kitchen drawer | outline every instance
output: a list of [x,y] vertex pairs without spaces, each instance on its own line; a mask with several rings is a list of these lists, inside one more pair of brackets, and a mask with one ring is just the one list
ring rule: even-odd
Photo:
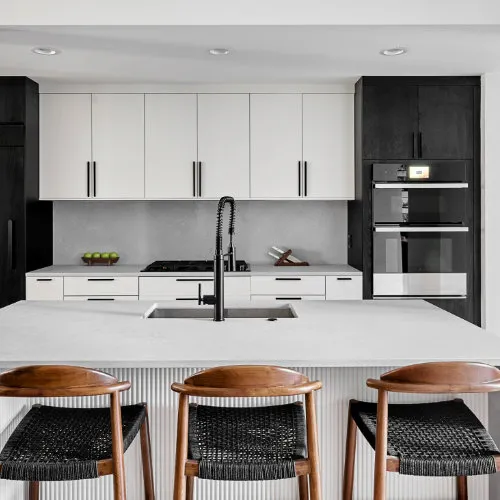
[[363,289],[362,276],[326,276],[326,300],[362,300],[363,296]]
[[[198,298],[198,286],[200,283],[202,287],[201,291],[203,295],[213,294],[213,278],[206,277],[200,278],[192,277],[141,277],[139,280],[139,292],[141,300],[167,300]],[[225,296],[246,296],[248,300],[250,293],[250,277],[230,277],[226,276],[224,282]]]
[[36,277],[26,277],[26,300],[63,300],[63,277],[58,277],[50,278],[46,277],[34,278]]
[[299,296],[306,295],[325,295],[325,276],[304,276],[297,275],[293,276],[251,276],[251,291],[252,295],[287,295],[285,296],[295,295]]
[[301,296],[291,295],[281,295],[277,296],[269,295],[252,295],[251,298],[252,301],[266,300],[268,301],[273,300],[277,302],[285,302],[290,301],[288,302],[301,301],[325,301],[325,295],[305,295]]
[[66,301],[125,301],[137,301],[139,296],[134,296],[65,296],[64,299]]
[[97,276],[93,277],[64,277],[64,296],[97,296],[138,295],[138,277],[124,277]]

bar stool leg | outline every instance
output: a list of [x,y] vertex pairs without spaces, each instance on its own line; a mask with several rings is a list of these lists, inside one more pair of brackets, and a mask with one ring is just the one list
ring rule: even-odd
[[343,500],[352,500],[353,495],[354,479],[355,463],[356,449],[357,427],[351,413],[351,402],[349,406],[348,423],[346,441],[345,463],[344,470],[343,495]]
[[309,498],[308,477],[305,475],[301,475],[303,476],[298,476],[299,492],[299,499],[302,500],[309,500]]
[[146,408],[146,416],[140,430],[141,450],[143,469],[143,473],[145,493],[145,500],[155,500],[154,486],[152,465],[151,446],[149,427],[149,420]]
[[29,485],[29,500],[39,500],[39,493],[40,487],[39,482],[30,482]]
[[467,476],[458,476],[456,481],[457,485],[457,500],[467,500],[468,498],[468,493]]
[[179,399],[178,419],[177,430],[177,439],[176,456],[174,482],[174,489],[173,500],[186,500],[186,487],[185,464],[187,458],[188,442],[188,429],[189,403],[188,396],[184,394],[180,394]]
[[309,482],[310,490],[310,500],[322,500],[322,496],[319,459],[319,449],[316,414],[316,410],[314,400],[314,394],[313,392],[305,394],[307,425],[307,433],[308,455],[310,466]]
[[111,395],[111,420],[112,442],[113,477],[114,500],[126,500],[126,486],[125,477],[124,454],[124,449],[122,429],[122,424],[120,400],[120,394],[114,391]]
[[377,415],[376,440],[375,458],[374,491],[374,500],[385,500],[386,496],[386,472],[387,450],[388,418],[388,401],[387,392],[379,388],[378,396]]
[[194,476],[187,476],[186,481],[186,500],[193,500],[194,490]]

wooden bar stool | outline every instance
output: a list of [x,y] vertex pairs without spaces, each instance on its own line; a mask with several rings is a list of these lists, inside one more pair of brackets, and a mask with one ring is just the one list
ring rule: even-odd
[[350,401],[346,448],[343,493],[343,500],[352,500],[353,491],[357,428],[375,450],[374,500],[384,500],[386,496],[386,471],[415,476],[453,476],[457,478],[457,500],[467,500],[467,476],[494,473],[500,470],[500,452],[486,429],[461,399],[456,399],[432,403],[404,404],[388,404],[388,392],[428,394],[481,393],[500,391],[500,370],[487,364],[459,362],[439,362],[412,365],[384,373],[379,380],[368,379],[367,386],[378,390],[378,404],[355,401]]
[[113,474],[114,500],[126,500],[124,452],[140,432],[146,500],[154,500],[154,490],[147,408],[145,403],[121,407],[120,392],[128,390],[131,384],[127,381],[119,381],[109,374],[81,367],[48,365],[22,367],[0,374],[0,397],[66,397],[110,395],[110,408],[70,408],[34,405],[14,431],[0,454],[0,479],[29,481],[29,500],[39,500],[39,481],[66,481],[93,478]]
[[[174,485],[174,500],[193,500],[194,477],[221,480],[271,480],[298,477],[300,500],[321,500],[321,492],[316,413],[313,393],[323,385],[319,381],[311,382],[305,375],[288,369],[272,366],[250,366],[228,366],[209,369],[198,373],[186,379],[183,384],[172,383],[172,390],[179,393],[179,402],[176,459]],[[189,404],[189,396],[217,398],[297,396],[305,394],[306,418],[300,402],[283,405],[245,408],[218,407]]]

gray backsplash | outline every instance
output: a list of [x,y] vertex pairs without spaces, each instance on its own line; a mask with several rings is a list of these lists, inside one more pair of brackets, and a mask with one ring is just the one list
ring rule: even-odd
[[[81,264],[80,256],[87,251],[116,251],[121,255],[120,264],[145,264],[162,259],[212,259],[214,245],[217,201],[54,201],[54,264]],[[298,257],[313,264],[347,263],[347,202],[337,201],[240,201],[237,206],[236,234],[235,241],[238,258],[254,263],[273,263],[267,252],[272,244],[282,248],[292,248]]]

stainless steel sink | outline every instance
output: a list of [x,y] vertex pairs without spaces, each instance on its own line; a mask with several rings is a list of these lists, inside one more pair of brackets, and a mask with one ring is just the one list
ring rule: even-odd
[[[240,307],[226,308],[224,311],[225,318],[232,319],[240,318],[249,319],[269,319],[271,320],[285,318],[298,318],[292,306],[284,303],[281,307]],[[145,319],[176,319],[183,318],[200,319],[213,317],[213,308],[205,308],[201,307],[197,308],[172,308],[155,305],[143,315]]]

